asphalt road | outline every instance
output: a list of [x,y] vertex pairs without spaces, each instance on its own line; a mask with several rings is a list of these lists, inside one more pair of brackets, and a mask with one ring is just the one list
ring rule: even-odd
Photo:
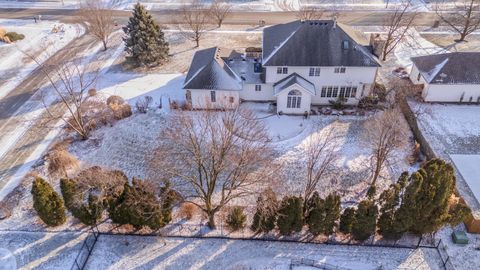
[[[296,20],[296,13],[288,11],[282,12],[268,12],[246,11],[234,11],[225,20],[224,24],[257,24],[259,20],[263,20],[268,24],[276,24]],[[34,16],[42,15],[42,18],[47,19],[63,20],[64,21],[74,20],[77,15],[77,11],[73,10],[45,9],[0,9],[0,18],[23,19],[33,19]],[[343,11],[339,13],[339,21],[355,25],[382,25],[392,11]],[[160,23],[166,24],[175,22],[180,12],[169,10],[167,11],[149,11],[156,19]],[[434,12],[422,12],[417,15],[415,24],[421,26],[431,26],[437,18]],[[119,23],[124,23],[131,15],[131,11],[124,11],[118,10],[113,12]],[[324,16],[329,17],[328,12]]]

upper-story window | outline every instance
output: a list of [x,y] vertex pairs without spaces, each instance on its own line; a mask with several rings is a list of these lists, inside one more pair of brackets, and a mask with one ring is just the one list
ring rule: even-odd
[[255,85],[255,91],[261,91],[261,85]]
[[344,67],[337,67],[334,69],[334,73],[344,73],[346,72],[346,68]]
[[277,67],[277,74],[288,74],[288,67]]
[[320,76],[320,68],[316,67],[317,68],[311,67],[309,70],[309,76]]
[[420,81],[421,75],[421,73],[419,73],[418,72],[417,81]]

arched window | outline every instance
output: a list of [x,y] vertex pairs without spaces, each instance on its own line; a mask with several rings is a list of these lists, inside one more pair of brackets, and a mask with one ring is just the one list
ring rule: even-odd
[[287,108],[300,108],[301,104],[301,92],[298,90],[292,90],[288,93],[287,100]]

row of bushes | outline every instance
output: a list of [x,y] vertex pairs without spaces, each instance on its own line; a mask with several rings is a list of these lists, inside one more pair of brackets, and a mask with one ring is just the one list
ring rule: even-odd
[[434,159],[424,164],[421,169],[411,175],[406,172],[401,175],[398,181],[382,193],[379,198],[369,197],[362,201],[355,207],[346,208],[341,214],[340,197],[334,193],[323,199],[316,193],[309,199],[293,196],[285,196],[279,204],[275,195],[271,190],[265,192],[258,198],[256,211],[251,228],[254,232],[268,232],[276,228],[283,236],[302,231],[306,224],[310,233],[315,236],[320,234],[329,235],[337,230],[343,233],[352,235],[354,239],[363,241],[378,231],[384,238],[397,240],[406,232],[421,234],[432,233],[448,224],[454,226],[464,221],[471,213],[470,209],[455,196],[455,179],[453,167],[441,159]]
[[161,188],[159,193],[155,193],[155,188],[148,183],[139,179],[133,179],[131,185],[127,178],[121,171],[110,171],[104,170],[99,167],[93,167],[83,171],[74,179],[63,178],[60,182],[62,197],[41,177],[35,177],[32,188],[34,207],[42,221],[49,226],[57,226],[66,222],[66,209],[84,224],[89,225],[97,224],[102,219],[104,211],[107,211],[109,217],[115,224],[129,224],[136,228],[148,227],[154,231],[162,227],[171,221],[173,203],[177,198],[177,194],[167,186]]
[[[257,200],[256,209],[250,229],[256,233],[265,233],[277,229],[282,236],[300,232],[306,227],[312,235],[330,235],[336,231],[352,235],[355,240],[363,241],[377,232],[387,239],[399,239],[406,231],[421,234],[434,232],[447,224],[456,225],[463,221],[470,213],[470,209],[455,196],[455,178],[452,166],[443,160],[435,159],[426,163],[416,172],[410,175],[406,172],[402,174],[397,182],[393,184],[377,198],[371,196],[363,200],[355,207],[350,207],[341,212],[341,198],[335,192],[322,199],[316,191],[307,199],[296,196],[286,196],[279,202],[274,192],[270,190],[263,192]],[[34,200],[34,206],[40,217],[47,225],[55,226],[65,223],[65,207],[84,224],[91,225],[96,224],[102,217],[105,210],[114,223],[132,225],[136,228],[148,227],[153,230],[157,230],[170,222],[172,218],[172,206],[181,197],[168,186],[158,188],[138,179],[133,179],[131,184],[122,172],[104,170],[98,167],[93,167],[83,171],[73,179],[62,179],[60,184],[62,196],[56,193],[48,183],[39,177],[35,179],[32,189]],[[241,207],[233,207],[227,217],[226,223],[234,230],[246,227],[247,218]]]

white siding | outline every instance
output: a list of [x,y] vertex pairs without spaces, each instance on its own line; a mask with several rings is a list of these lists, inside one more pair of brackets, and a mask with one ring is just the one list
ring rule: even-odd
[[[211,102],[211,90],[191,90],[191,97],[192,107],[195,109],[204,109],[208,108],[219,109],[225,108],[234,107],[238,106],[239,102],[239,91],[227,91],[215,90],[216,94],[216,102]],[[233,103],[230,102],[230,98],[233,98]]]
[[420,76],[420,78],[418,78],[419,74],[419,71],[415,64],[414,64],[410,73],[410,80],[411,80],[413,84],[424,84],[426,85],[427,83],[423,77],[424,76]]
[[273,84],[261,84],[261,91],[255,91],[255,84],[243,84],[243,89],[240,93],[240,97],[242,100],[249,101],[271,101],[275,100],[274,94],[273,91]]
[[474,85],[463,84],[451,85],[434,84],[430,84],[425,86],[422,95],[424,100],[428,102],[459,102],[463,94],[463,102],[470,102],[470,98],[472,98],[472,102],[476,102],[480,97],[480,84]]
[[[358,101],[361,97],[369,94],[373,84],[374,84],[377,72],[377,67],[346,67],[346,73],[335,73],[334,71],[335,67],[321,67],[320,76],[309,76],[309,71],[310,67],[288,67],[288,74],[277,74],[277,66],[272,67],[268,66],[266,69],[266,83],[275,83],[293,73],[296,73],[313,83],[316,88],[316,95],[312,97],[312,104],[318,105],[329,104],[328,101],[336,98],[320,98],[320,92],[323,86],[357,86],[358,89],[356,98],[349,98],[347,103],[353,105],[358,103]],[[362,91],[364,87],[366,91]]]
[[[310,112],[311,98],[311,94],[302,89],[302,88],[294,86],[291,86],[283,91],[277,95],[277,112],[281,112],[287,114],[303,114],[306,112]],[[298,90],[302,93],[301,97],[301,101],[300,108],[287,108],[287,101],[288,93],[292,90]]]

